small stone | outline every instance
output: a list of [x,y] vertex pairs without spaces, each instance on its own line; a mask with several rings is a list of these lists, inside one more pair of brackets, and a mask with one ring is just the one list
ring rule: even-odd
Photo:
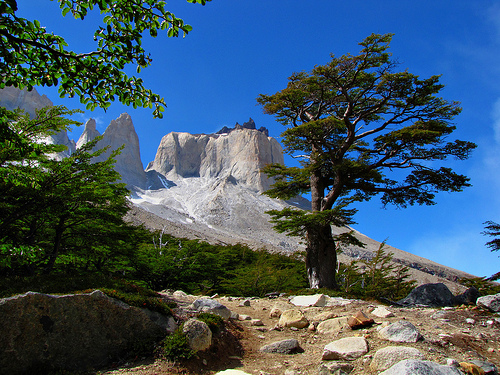
[[459,363],[456,359],[448,358],[447,360],[446,358],[446,363],[448,366],[459,367]]
[[290,309],[283,312],[280,317],[279,325],[283,327],[290,327],[303,328],[309,325],[309,322],[301,311],[297,310]]
[[348,323],[348,317],[336,317],[338,318],[329,319],[322,322],[317,326],[317,329],[318,333],[328,335],[334,335],[341,331],[343,328],[348,326],[347,321]]
[[313,306],[321,307],[325,306],[326,302],[326,300],[325,295],[321,294],[315,294],[317,295],[300,296],[296,296],[290,299],[290,303],[296,306],[302,306],[306,307]]
[[240,303],[239,306],[240,307],[250,306],[251,304],[250,299],[246,299]]
[[281,316],[282,312],[283,311],[276,307],[273,307],[270,313],[270,318],[279,318]]
[[238,316],[238,320],[242,321],[251,320],[252,318],[248,315],[243,314],[239,314]]
[[260,351],[267,353],[293,354],[296,353],[303,352],[303,350],[300,346],[298,341],[295,339],[286,339],[288,340],[283,340],[261,347]]
[[380,318],[384,318],[393,317],[394,315],[394,313],[393,313],[383,306],[379,306],[375,309],[370,313]]
[[384,339],[394,342],[416,342],[423,338],[418,329],[414,325],[407,321],[402,320],[392,324],[384,328],[379,331],[379,335]]
[[466,321],[467,324],[469,324],[473,325],[477,322],[475,320],[471,318],[467,318]]
[[261,321],[263,320],[257,319],[252,319],[250,322],[251,326],[262,326],[265,324]]

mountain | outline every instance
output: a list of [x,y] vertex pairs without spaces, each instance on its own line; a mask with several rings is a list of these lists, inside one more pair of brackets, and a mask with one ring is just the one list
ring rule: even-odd
[[[140,154],[139,141],[130,115],[125,113],[110,123],[97,147],[109,146],[113,149],[126,145],[114,166],[131,191],[132,208],[126,218],[131,222],[144,224],[149,228],[162,230],[175,236],[198,239],[214,243],[244,243],[255,249],[263,248],[275,252],[291,253],[304,250],[304,245],[299,238],[289,237],[274,231],[265,211],[292,206],[307,209],[311,205],[306,199],[299,197],[287,202],[270,198],[262,194],[273,183],[260,169],[268,163],[283,163],[283,152],[279,143],[269,135],[266,128],[257,128],[252,119],[242,125],[237,123],[233,128],[224,127],[216,134],[194,134],[175,132],[165,135],[161,140],[154,160],[143,170]],[[436,263],[387,245],[386,250],[393,253],[395,261],[409,266],[412,276],[419,284],[426,283],[445,282],[454,293],[462,289],[457,280],[472,275]],[[0,104],[12,108],[25,105],[29,111],[51,101],[34,93],[14,92],[9,89],[0,90]],[[355,259],[370,259],[381,244],[355,231],[359,239],[366,244],[365,248],[351,246],[343,250],[339,257],[342,262],[348,263]],[[86,124],[78,143],[64,139],[59,142],[77,147],[100,135],[92,118]],[[336,233],[350,229],[333,228]]]
[[[122,176],[122,181],[126,183],[129,189],[142,188],[146,188],[146,174],[143,167],[140,154],[139,139],[136,132],[130,115],[126,113],[122,113],[116,120],[112,120],[101,137],[103,137],[97,144],[95,148],[100,149],[108,146],[110,148],[98,158],[98,161],[103,160],[108,157],[112,150],[115,150],[124,145],[124,147],[121,152],[116,158],[115,170]],[[76,144],[77,148],[101,135],[96,128],[96,123],[94,119],[90,119],[86,122],[84,130]]]

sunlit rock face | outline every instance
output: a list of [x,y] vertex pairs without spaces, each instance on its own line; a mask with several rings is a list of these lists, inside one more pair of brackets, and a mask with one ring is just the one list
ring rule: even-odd
[[277,163],[283,164],[283,154],[281,146],[274,138],[268,137],[266,133],[260,130],[240,128],[221,134],[202,134],[194,135],[187,133],[172,132],[162,138],[155,159],[147,166],[147,171],[154,171],[173,181],[183,178],[195,177],[205,179],[211,179],[220,181],[227,180],[231,181],[235,184],[260,192],[267,190],[272,182],[261,170],[266,164]]
[[[146,188],[146,175],[141,160],[140,153],[139,140],[130,115],[126,113],[122,113],[117,119],[112,121],[106,129],[101,140],[96,144],[96,149],[103,148],[109,146],[108,150],[100,156],[97,160],[103,160],[108,157],[112,151],[124,146],[120,154],[116,156],[115,170],[122,176],[122,181],[126,183],[129,188],[137,187],[142,188]],[[100,132],[96,128],[95,120],[91,119],[86,122],[85,128],[77,143],[77,148],[99,136]]]
[[[53,106],[52,102],[46,95],[40,95],[34,88],[32,91],[22,90],[12,87],[7,87],[0,90],[0,106],[12,110],[20,108],[30,115],[31,118],[34,118],[36,114],[36,110],[46,107]],[[69,139],[66,131],[65,130],[48,137],[44,141],[50,144],[60,144],[66,146],[67,150],[54,155],[54,158],[59,160],[72,154],[75,150],[76,146],[74,141]]]

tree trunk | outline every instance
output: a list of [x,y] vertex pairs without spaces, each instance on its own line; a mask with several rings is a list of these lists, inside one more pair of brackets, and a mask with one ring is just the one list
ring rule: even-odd
[[320,226],[307,230],[306,266],[307,270],[310,288],[316,289],[321,288],[337,289],[336,276],[337,258],[336,247],[332,235],[331,225],[325,226]]

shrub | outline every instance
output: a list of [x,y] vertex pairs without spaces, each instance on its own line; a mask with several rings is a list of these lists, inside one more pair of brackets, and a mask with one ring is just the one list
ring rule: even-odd
[[203,312],[198,314],[197,319],[201,321],[206,323],[212,332],[214,334],[218,334],[216,333],[220,332],[224,325],[224,321],[223,318],[218,315],[209,313],[205,313]]
[[188,341],[185,335],[182,330],[182,325],[173,333],[165,338],[161,344],[160,353],[162,356],[173,361],[188,359],[190,359],[194,354],[193,350],[189,346]]

